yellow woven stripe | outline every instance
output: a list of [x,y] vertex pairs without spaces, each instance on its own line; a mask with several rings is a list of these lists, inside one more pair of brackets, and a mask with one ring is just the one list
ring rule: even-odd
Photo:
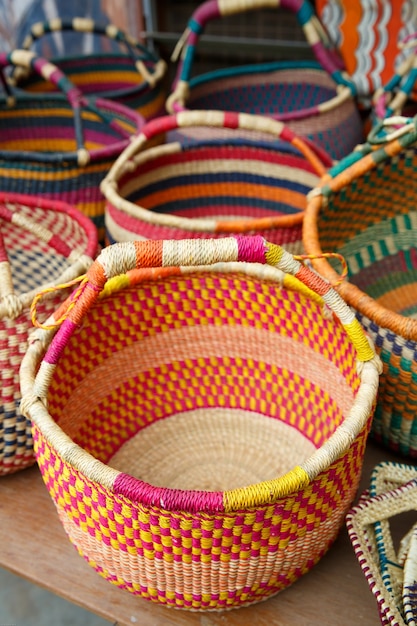
[[266,262],[271,265],[275,266],[278,265],[284,254],[284,250],[280,245],[269,244],[266,253]]
[[106,282],[105,286],[101,293],[101,297],[107,297],[111,295],[120,291],[121,290],[130,286],[130,281],[127,275],[123,274],[124,275],[119,275],[110,279]]
[[370,361],[375,357],[375,353],[368,341],[362,327],[356,317],[352,322],[345,325],[344,327],[354,346],[356,347],[359,360],[364,361]]
[[224,492],[223,501],[224,505],[224,509],[226,513],[244,508],[253,507],[266,502],[272,502],[277,499],[306,487],[310,483],[310,478],[305,470],[301,466],[297,466],[289,472],[277,479],[266,481],[244,488],[240,488]]

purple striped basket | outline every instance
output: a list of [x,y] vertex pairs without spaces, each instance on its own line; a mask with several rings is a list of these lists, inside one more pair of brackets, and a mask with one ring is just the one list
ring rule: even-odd
[[[22,49],[35,50],[40,56],[48,58],[48,37],[56,33],[62,33],[65,44],[65,33],[73,33],[90,34],[107,39],[116,50],[107,52],[103,49],[100,53],[54,57],[50,59],[84,94],[97,96],[118,102],[134,109],[147,120],[163,113],[166,95],[165,88],[166,63],[138,41],[111,24],[101,25],[88,18],[77,17],[70,20],[65,20],[57,18],[47,22],[39,22],[32,25],[30,32],[22,43]],[[49,93],[57,88],[50,82],[46,82],[34,74],[28,75],[28,71],[21,70],[13,72],[13,77],[19,87],[30,92],[41,93]]]
[[31,68],[45,79],[55,84],[66,97],[62,98],[53,94],[28,95],[18,90],[12,90],[4,80],[5,95],[0,101],[0,190],[14,193],[23,191],[30,195],[62,200],[74,206],[94,221],[101,240],[104,233],[104,210],[105,200],[98,187],[115,159],[128,144],[132,136],[139,132],[145,121],[137,112],[118,103],[104,99],[84,96],[54,65],[30,52],[22,50],[16,50],[8,54],[0,54],[0,68],[20,67]]
[[[363,127],[355,100],[355,87],[345,72],[341,70],[341,62],[334,51],[328,48],[324,32],[308,0],[250,0],[244,3],[234,0],[227,2],[208,0],[197,8],[190,19],[183,38],[179,43],[184,45],[172,91],[167,100],[168,112],[177,112],[185,109],[222,110],[244,112],[272,117],[286,123],[297,135],[309,138],[336,160],[349,153],[359,143],[363,141]],[[315,60],[278,62],[248,65],[217,70],[198,76],[192,77],[193,64],[200,36],[210,21],[242,12],[277,7],[291,11],[296,15],[315,56]]]

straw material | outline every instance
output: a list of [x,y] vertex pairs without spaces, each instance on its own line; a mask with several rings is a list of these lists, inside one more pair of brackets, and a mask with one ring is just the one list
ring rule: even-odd
[[417,582],[417,525],[414,524],[396,549],[391,534],[391,525],[395,525],[395,516],[401,513],[415,510],[417,506],[417,468],[401,464],[385,462],[376,467],[372,475],[370,490],[362,495],[358,504],[350,510],[346,518],[348,531],[354,550],[371,590],[377,601],[381,622],[385,626],[415,626],[417,615],[416,588]]
[[[370,138],[380,142],[392,138],[381,145],[368,143],[334,167],[323,180],[319,189],[311,193],[303,223],[303,241],[307,253],[316,255],[329,251],[340,252],[345,258],[349,268],[349,279],[337,285],[336,289],[349,304],[356,309],[360,321],[374,342],[384,364],[372,432],[377,439],[394,450],[411,457],[417,457],[417,319],[417,294],[416,281],[417,259],[415,247],[417,182],[416,119],[399,129],[394,118],[392,129],[388,119],[380,129],[375,128]],[[312,260],[315,268],[333,283],[341,278],[325,259]]]
[[[88,18],[75,17],[71,20],[55,19],[43,23],[39,22],[32,25],[31,30],[22,44],[22,48],[28,50],[36,49],[41,56],[48,58],[48,35],[62,32],[65,46],[65,33],[79,33],[92,34],[114,44],[117,51],[105,52],[105,45],[102,52],[88,55],[54,57],[50,59],[84,94],[109,99],[136,110],[145,120],[154,118],[163,112],[166,95],[164,81],[167,68],[166,63],[138,41],[111,24],[101,25]],[[13,75],[14,82],[21,88],[32,93],[49,93],[57,89],[52,83],[43,81],[37,76],[23,71],[16,71]]]
[[21,366],[22,407],[32,421],[38,464],[66,531],[82,556],[107,580],[135,594],[166,605],[195,610],[221,610],[257,602],[287,587],[313,567],[335,540],[357,488],[378,385],[380,363],[349,308],[325,282],[285,250],[258,237],[128,242],[105,248],[89,270],[71,310],[51,341],[51,331],[38,329],[40,339],[46,334],[50,341],[32,343]]
[[[318,182],[326,167],[310,144],[296,136],[281,123],[258,116],[230,114],[214,111],[210,112],[185,112],[172,116],[167,116],[146,124],[141,133],[119,157],[102,183],[101,189],[107,200],[105,212],[106,236],[109,243],[141,239],[177,239],[193,237],[223,237],[231,233],[262,234],[271,242],[281,244],[293,253],[302,251],[301,238],[301,227],[307,194]],[[180,140],[164,143],[164,138],[182,128],[205,130],[207,135],[219,128],[230,132],[227,137],[189,142]]]
[[65,201],[71,204],[93,220],[102,240],[104,233],[104,198],[99,189],[99,185],[115,159],[129,143],[130,137],[140,130],[144,122],[143,118],[133,110],[105,99],[84,97],[53,65],[29,52],[15,51],[7,55],[0,55],[0,67],[14,66],[30,68],[59,87],[65,93],[65,98],[54,95],[26,95],[21,92],[13,99],[13,93],[0,101],[0,188],[11,193],[24,191],[30,195]]
[[[174,58],[181,52],[176,78],[166,105],[170,114],[183,110],[221,110],[263,115],[285,122],[297,135],[307,137],[326,152],[332,159],[337,160],[349,153],[364,138],[362,124],[355,101],[355,87],[341,67],[341,62],[334,50],[329,48],[329,42],[314,13],[314,9],[307,0],[300,2],[290,1],[285,3],[285,8],[295,14],[315,57],[315,61],[286,61],[246,65],[217,70],[198,76],[192,77],[194,59],[201,34],[210,21],[238,12],[259,10],[271,6],[263,0],[249,3],[225,3],[210,0],[199,5],[189,20],[187,28],[177,47]],[[194,132],[184,128],[183,133],[192,136]],[[277,9],[280,2],[274,3]]]
[[[33,464],[35,460],[30,425],[20,412],[19,366],[26,349],[29,335],[33,329],[31,320],[30,307],[34,295],[41,289],[70,281],[85,272],[97,250],[97,234],[91,222],[72,207],[63,203],[38,199],[23,195],[0,193],[0,374],[1,378],[0,395],[0,475],[11,473]],[[51,293],[41,302],[39,314],[47,318],[68,295],[67,291]]]

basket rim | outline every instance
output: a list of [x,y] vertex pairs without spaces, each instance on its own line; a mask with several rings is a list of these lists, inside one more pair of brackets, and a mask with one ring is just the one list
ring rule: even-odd
[[[374,351],[367,346],[366,350],[371,352],[362,360],[359,356],[358,373],[360,383],[351,407],[344,419],[323,445],[312,453],[310,457],[280,477],[233,490],[218,492],[190,490],[186,491],[156,487],[114,469],[93,457],[68,437],[54,421],[45,404],[47,389],[55,368],[44,357],[54,336],[54,328],[36,330],[36,341],[31,344],[22,362],[21,370],[22,410],[37,426],[58,454],[92,481],[103,485],[112,492],[146,504],[159,505],[166,509],[181,509],[191,512],[211,513],[215,511],[233,512],[246,508],[270,504],[311,484],[319,474],[328,469],[330,465],[346,453],[363,430],[369,427],[379,382],[380,362]],[[148,269],[142,267],[121,276],[115,277],[113,293],[145,280],[167,277],[189,275],[194,272],[247,272],[263,281],[266,277],[282,287],[294,290],[300,290],[299,281],[296,276],[283,272],[278,267],[240,261],[233,263],[228,261],[209,265],[172,266],[168,264],[160,268],[159,273],[154,267]],[[104,256],[112,254],[116,247],[121,251],[135,248],[134,244],[116,244],[104,250]],[[341,321],[348,334],[351,322]],[[350,319],[350,310],[342,303],[342,309],[346,308]],[[96,261],[97,268],[101,261]]]
[[[308,194],[307,203],[302,226],[302,237],[304,246],[307,253],[315,256],[323,254],[318,227],[318,220],[320,212],[326,205],[328,199],[333,197],[357,179],[375,169],[381,163],[399,154],[405,149],[417,141],[417,130],[407,132],[401,136],[385,143],[382,147],[368,143],[361,146],[359,150],[349,155],[326,174],[322,178],[318,187]],[[417,341],[417,320],[391,310],[379,303],[355,285],[346,280],[341,281],[340,276],[331,266],[326,258],[314,258],[312,263],[316,270],[332,284],[346,302],[360,313],[381,327],[389,330],[406,340]]]
[[[321,153],[316,153],[309,142],[295,134],[281,122],[256,115],[241,113],[228,113],[220,111],[185,111],[176,114],[168,115],[147,122],[138,136],[134,138],[114,163],[101,183],[100,188],[108,203],[120,210],[153,224],[171,227],[194,232],[233,233],[247,233],[269,228],[301,225],[304,215],[304,209],[293,214],[242,220],[230,222],[204,218],[193,218],[153,212],[122,197],[119,193],[119,181],[125,172],[136,166],[135,160],[139,158],[151,160],[164,150],[175,149],[179,151],[182,147],[174,143],[148,148],[147,143],[152,139],[170,131],[183,128],[198,127],[247,130],[261,132],[294,146],[300,154],[312,167],[318,178],[326,172]],[[187,150],[193,150],[191,145]]]

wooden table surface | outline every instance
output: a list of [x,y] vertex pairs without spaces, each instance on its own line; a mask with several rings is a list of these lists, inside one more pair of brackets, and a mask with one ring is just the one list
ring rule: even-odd
[[[365,626],[376,626],[380,624],[376,603],[354,554],[345,527],[336,542],[314,569],[289,588],[259,604],[222,613],[193,613],[164,607],[135,596],[114,586],[99,576],[78,554],[65,534],[36,466],[13,475],[0,478],[0,566],[108,620],[121,626],[136,624],[143,626],[219,626],[223,625],[238,626],[351,626],[356,623]],[[370,471],[381,460],[408,462],[404,458],[395,456],[372,442],[368,442],[360,491],[368,487]],[[400,538],[408,531],[414,521],[410,516],[399,517],[395,530]]]

